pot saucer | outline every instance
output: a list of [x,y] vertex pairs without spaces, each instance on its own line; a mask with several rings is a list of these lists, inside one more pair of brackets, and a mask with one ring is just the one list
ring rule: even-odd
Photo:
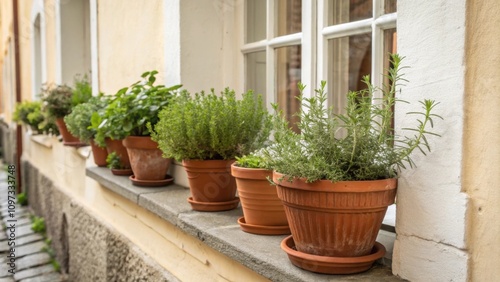
[[128,176],[133,174],[132,169],[111,169],[111,171],[113,175],[124,176]]
[[240,199],[237,197],[234,199],[229,201],[219,202],[200,202],[196,201],[191,197],[190,196],[187,200],[191,205],[193,210],[200,211],[224,211],[231,210],[237,207],[239,203]]
[[239,217],[238,222],[242,231],[249,233],[260,235],[286,235],[291,233],[288,225],[280,226],[273,226],[255,225],[246,223],[244,217]]
[[292,236],[287,236],[281,243],[281,248],[287,253],[290,260],[294,266],[313,272],[328,274],[349,274],[362,272],[368,270],[376,260],[384,256],[386,250],[384,246],[376,241],[371,253],[371,254],[365,256],[355,257],[332,257],[313,255],[297,251]]
[[129,178],[131,180],[132,184],[136,186],[149,187],[155,187],[166,186],[172,183],[173,183],[174,178],[169,175],[165,175],[165,179],[159,180],[140,180],[135,178],[135,175],[130,175]]

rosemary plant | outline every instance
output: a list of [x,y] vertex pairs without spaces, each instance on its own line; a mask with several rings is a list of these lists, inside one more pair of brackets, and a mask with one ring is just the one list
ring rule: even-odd
[[[265,152],[272,168],[290,178],[297,177],[306,178],[309,183],[318,180],[342,181],[383,179],[396,177],[398,172],[409,164],[410,168],[415,165],[411,158],[411,153],[417,149],[424,154],[431,149],[427,139],[429,135],[439,135],[427,129],[433,126],[433,118],[442,118],[432,112],[438,103],[432,100],[421,100],[422,110],[419,112],[408,112],[418,118],[414,128],[402,128],[403,132],[412,133],[402,136],[397,136],[392,128],[393,107],[398,103],[407,101],[396,98],[396,93],[405,80],[400,71],[405,68],[401,66],[402,57],[394,53],[391,57],[392,68],[388,71],[387,78],[389,83],[380,89],[371,85],[369,76],[362,78],[367,88],[360,91],[348,92],[346,114],[334,114],[332,108],[327,108],[326,82],[322,81],[320,89],[315,90],[315,95],[309,98],[302,96],[305,85],[299,84],[301,94],[299,99],[303,106],[302,110],[298,113],[300,120],[297,125],[302,133],[298,134],[291,130],[289,124],[278,109],[277,105],[273,105],[275,112],[273,120],[275,142],[272,151]],[[376,98],[374,94],[378,91],[382,91],[382,98]]]

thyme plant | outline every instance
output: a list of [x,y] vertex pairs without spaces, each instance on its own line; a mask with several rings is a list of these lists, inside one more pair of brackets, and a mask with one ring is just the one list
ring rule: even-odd
[[[438,103],[432,100],[420,101],[422,111],[406,113],[416,117],[416,125],[412,128],[402,128],[403,132],[411,133],[403,136],[397,136],[392,128],[393,108],[398,103],[407,101],[396,98],[402,82],[406,81],[400,71],[405,68],[401,66],[402,57],[394,53],[391,58],[392,67],[386,76],[389,83],[380,89],[371,85],[369,75],[362,78],[367,88],[360,91],[348,92],[346,114],[334,114],[332,108],[327,108],[326,82],[322,82],[320,88],[315,90],[315,95],[309,98],[302,96],[305,85],[299,84],[300,94],[299,99],[303,107],[299,114],[300,120],[298,124],[301,134],[298,134],[291,130],[289,124],[278,109],[277,105],[273,105],[275,112],[273,120],[275,141],[272,152],[267,151],[268,158],[273,169],[291,178],[295,177],[306,178],[307,182],[313,182],[317,180],[343,181],[362,180],[375,180],[396,177],[398,171],[409,165],[411,168],[415,165],[411,158],[411,153],[416,149],[425,154],[430,148],[427,138],[430,135],[440,136],[427,129],[433,126],[433,118],[442,118],[432,112]],[[374,93],[382,91],[382,97],[377,99]]]
[[237,99],[234,91],[227,88],[217,96],[213,89],[208,93],[196,93],[193,98],[186,90],[176,94],[176,95],[165,109],[160,112],[159,119],[151,135],[153,140],[157,142],[165,157],[172,157],[178,160],[189,159],[214,160],[223,160],[233,159],[237,156],[241,156],[262,147],[270,134],[270,117],[266,110],[260,95],[256,97],[252,91],[244,93],[241,100]]

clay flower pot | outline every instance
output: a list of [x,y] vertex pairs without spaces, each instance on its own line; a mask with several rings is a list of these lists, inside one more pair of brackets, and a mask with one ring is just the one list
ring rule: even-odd
[[[278,196],[283,202],[293,238],[294,248],[300,253],[323,257],[333,257],[351,259],[355,257],[364,258],[373,254],[376,238],[386,212],[389,205],[393,204],[396,196],[397,179],[389,179],[369,181],[346,181],[333,183],[326,180],[322,180],[307,184],[304,179],[295,179],[291,182],[285,179],[283,175],[277,172],[273,172],[273,180],[277,185]],[[373,260],[380,258],[384,253],[379,251],[380,247],[377,251],[380,256]],[[367,268],[361,271],[367,270],[371,266],[371,262]]]
[[77,147],[85,146],[88,145],[82,142],[76,137],[71,134],[68,130],[65,123],[63,118],[57,118],[56,121],[55,121],[63,140],[63,145]]
[[194,210],[203,211],[217,211],[230,210],[236,208],[239,203],[239,198],[235,197],[236,189],[235,179],[231,176],[230,167],[234,160],[183,160],[183,165],[187,173],[191,193],[192,197],[188,198],[188,201]]
[[272,177],[272,170],[238,167],[233,163],[231,166],[231,174],[235,177],[238,194],[240,199],[244,217],[239,219],[238,221],[242,230],[251,233],[265,235],[275,235],[290,234],[290,231],[283,205],[277,194],[276,187],[270,183],[267,177]]
[[126,149],[123,145],[121,140],[113,140],[109,138],[106,138],[105,140],[107,153],[110,154],[115,151],[119,157],[120,156],[121,161],[124,166],[126,167],[130,167],[130,161],[128,153]]
[[108,154],[106,148],[99,147],[92,139],[90,142],[90,143],[95,164],[100,167],[105,167],[107,164],[106,159]]
[[130,164],[134,175],[131,179],[133,183],[139,186],[161,186],[170,183],[165,181],[172,179],[166,176],[171,163],[171,159],[163,158],[162,152],[158,147],[157,142],[153,141],[150,136],[129,136],[123,140],[123,144],[127,150],[130,160]]

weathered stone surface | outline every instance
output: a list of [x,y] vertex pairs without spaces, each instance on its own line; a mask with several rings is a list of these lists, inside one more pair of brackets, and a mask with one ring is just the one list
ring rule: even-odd
[[16,262],[16,268],[17,272],[18,272],[25,269],[34,267],[46,264],[50,262],[50,258],[49,254],[45,252],[41,252],[41,253],[30,254],[18,259]]
[[20,282],[62,282],[63,280],[60,274],[58,273],[52,272],[54,273],[49,273],[45,274],[35,277],[20,280]]
[[22,246],[31,243],[39,241],[42,241],[43,239],[42,235],[38,234],[39,233],[35,233],[30,235],[29,235],[18,238],[16,238],[16,246]]
[[7,243],[9,241],[4,241],[0,242],[0,253],[2,253],[7,252],[10,248]]
[[43,241],[39,241],[39,242],[30,243],[26,245],[21,246],[16,248],[15,253],[17,258],[20,258],[25,256],[28,255],[37,253],[42,252],[42,248],[46,245],[45,244]]
[[52,265],[45,265],[37,267],[26,269],[18,272],[14,275],[14,279],[17,281],[37,276],[41,276],[41,275],[54,272],[54,269]]
[[0,241],[6,240],[7,238],[6,233],[4,232],[0,232]]
[[23,237],[21,236],[26,236],[31,235],[36,233],[31,229],[31,225],[26,225],[22,226],[16,227],[16,238]]
[[31,225],[32,223],[31,219],[27,217],[25,217],[23,218],[17,219],[17,226]]
[[12,277],[14,276],[7,276],[9,277],[4,277],[0,278],[0,282],[15,282],[14,278]]

